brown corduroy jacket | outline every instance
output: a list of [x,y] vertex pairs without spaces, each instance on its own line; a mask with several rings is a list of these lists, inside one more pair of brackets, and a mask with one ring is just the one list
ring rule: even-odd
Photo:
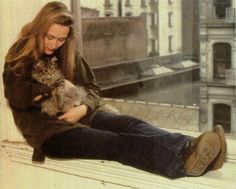
[[31,72],[32,62],[28,62],[27,65],[25,74],[21,75],[20,76],[14,73],[10,65],[6,63],[4,69],[3,75],[4,89],[4,93],[10,107],[12,111],[15,123],[30,146],[34,147],[34,151],[32,159],[34,161],[44,161],[45,158],[40,149],[43,142],[47,139],[54,135],[70,129],[87,125],[88,127],[92,118],[95,113],[100,101],[100,90],[96,83],[94,75],[87,64],[85,60],[78,54],[76,60],[76,85],[80,85],[85,87],[88,91],[88,97],[85,103],[89,108],[88,114],[78,123],[74,124],[62,120],[58,120],[57,117],[49,116],[45,113],[41,112],[40,103],[34,103],[33,100],[36,96],[40,95],[44,95],[46,93],[50,94],[51,89],[45,85],[37,82],[31,77]]

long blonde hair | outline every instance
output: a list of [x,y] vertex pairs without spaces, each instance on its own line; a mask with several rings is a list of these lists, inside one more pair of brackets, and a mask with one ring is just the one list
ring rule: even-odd
[[77,50],[77,36],[74,30],[74,19],[72,14],[63,3],[59,2],[50,2],[43,7],[32,21],[24,26],[21,30],[16,40],[6,55],[5,62],[12,65],[13,70],[19,70],[18,68],[23,71],[26,65],[28,59],[36,61],[44,54],[43,43],[44,38],[49,28],[53,24],[57,24],[70,27],[70,31],[67,38],[65,42],[61,48],[57,50],[59,58],[61,62],[61,68],[64,73],[66,78],[73,81],[74,72],[75,64],[75,54]]

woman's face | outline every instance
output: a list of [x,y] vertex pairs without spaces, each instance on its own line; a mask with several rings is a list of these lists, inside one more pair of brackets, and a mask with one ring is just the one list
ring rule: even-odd
[[43,44],[44,48],[44,53],[48,55],[50,55],[52,54],[59,48],[64,44],[70,31],[70,27],[69,26],[65,26],[57,24],[52,24],[49,28],[44,38]]

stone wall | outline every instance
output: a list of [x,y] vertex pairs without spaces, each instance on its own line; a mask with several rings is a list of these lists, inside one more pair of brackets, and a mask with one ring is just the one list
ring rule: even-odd
[[90,66],[99,66],[122,61],[143,58],[147,56],[147,31],[145,27],[146,23],[145,17],[119,17],[115,18],[85,18],[82,20],[83,34],[83,55],[85,59],[89,62]]
[[130,115],[139,118],[148,122],[155,126],[166,128],[182,129],[187,130],[194,131],[198,131],[199,129],[199,107],[195,106],[188,106],[168,104],[154,103],[138,101],[131,101],[120,99],[114,99],[104,98],[103,101],[111,105],[117,109],[123,114]]

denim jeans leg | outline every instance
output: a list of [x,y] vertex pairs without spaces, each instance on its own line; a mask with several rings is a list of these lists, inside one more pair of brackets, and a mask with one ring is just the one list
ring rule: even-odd
[[117,155],[124,164],[132,164],[136,167],[151,172],[161,172],[171,177],[176,177],[185,176],[185,172],[183,166],[183,160],[181,156],[181,152],[183,148],[189,137],[178,133],[172,133],[153,126],[143,121],[130,116],[120,115],[104,112],[98,112],[94,119],[92,123],[92,127],[97,129],[109,131],[114,132],[120,134],[120,147],[119,152],[122,153]]
[[94,128],[101,130],[105,130],[117,133],[126,133],[135,134],[154,135],[160,135],[167,134],[168,132],[152,126],[149,124],[139,119],[126,115],[119,115],[107,112],[97,112],[92,122],[91,127]]
[[68,159],[72,158],[91,159],[113,160],[113,158],[115,155],[117,147],[118,146],[117,139],[118,134],[107,131],[103,131],[91,128],[75,128],[55,135],[45,141],[42,146],[42,150],[45,155],[52,158],[64,158]]
[[[177,178],[182,177],[186,175],[183,165],[183,160],[180,153],[177,153],[170,148],[165,144],[162,141],[170,137],[145,136],[145,135],[120,134],[118,137],[118,143],[119,145],[116,151],[117,152],[114,160],[127,165],[131,166],[153,173],[158,174],[162,174],[171,178]],[[177,145],[181,145],[175,139],[180,140],[180,138],[176,137],[173,141],[175,140]]]
[[185,176],[185,173],[183,167],[183,161],[180,153],[187,139],[187,137],[183,135],[174,133],[173,134],[163,130],[153,127],[147,123],[132,117],[105,113],[98,113],[95,117],[92,124],[92,128],[76,128],[56,135],[45,141],[41,148],[44,154],[50,157],[59,158],[71,158],[94,159],[100,159],[117,161],[123,164],[138,168],[152,173],[163,174],[169,177],[173,178]]

